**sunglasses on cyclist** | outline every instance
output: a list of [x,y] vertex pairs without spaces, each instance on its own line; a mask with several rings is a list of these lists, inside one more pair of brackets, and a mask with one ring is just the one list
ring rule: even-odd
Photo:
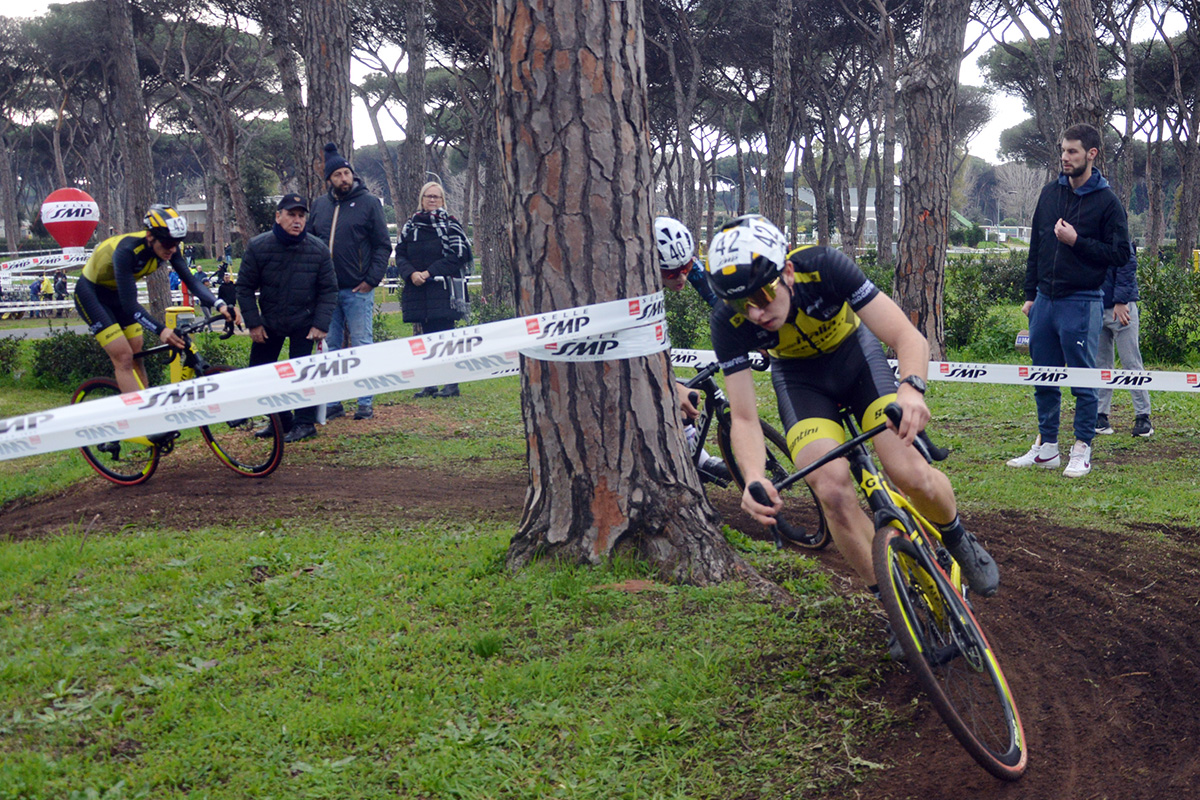
[[661,276],[664,280],[673,279],[687,275],[690,271],[694,262],[694,259],[679,267],[672,269],[660,269]]
[[745,314],[750,306],[764,309],[776,298],[781,277],[759,289],[748,297],[730,300],[726,300],[738,313]]

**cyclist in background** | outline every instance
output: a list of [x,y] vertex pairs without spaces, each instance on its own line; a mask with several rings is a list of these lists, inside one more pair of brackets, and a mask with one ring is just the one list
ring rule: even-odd
[[[720,300],[713,292],[700,264],[694,254],[694,237],[684,224],[674,218],[662,216],[655,219],[653,227],[659,258],[660,273],[664,287],[673,291],[682,291],[686,283],[690,283],[711,308]],[[699,415],[699,411],[688,396],[693,392],[677,380],[675,384],[681,411],[685,418],[685,432],[689,445],[694,451],[699,433],[692,423]],[[723,460],[710,454],[701,446],[698,466],[702,468],[701,477],[706,478],[706,472],[724,480],[731,480],[732,476]]]
[[[761,506],[746,489],[741,506],[760,523],[772,524],[783,503],[764,473],[765,453],[748,353],[765,347],[770,355],[772,379],[791,457],[798,464],[809,464],[845,440],[838,413],[839,403],[853,409],[864,430],[885,421],[884,406],[895,401],[904,412],[899,430],[886,431],[874,439],[876,452],[890,479],[924,517],[937,526],[950,553],[961,566],[971,590],[988,597],[997,591],[1000,573],[993,559],[962,525],[949,479],[927,462],[911,444],[931,417],[924,399],[929,350],[927,341],[888,296],[882,293],[844,253],[824,246],[807,246],[786,254],[785,236],[760,215],[747,215],[731,221],[711,240],[706,269],[714,292],[725,301],[714,308],[710,321],[713,345],[725,377],[725,390],[732,412],[732,447],[748,485],[759,480],[765,487],[773,504]],[[877,592],[872,561],[873,521],[862,511],[846,459],[839,459],[813,472],[807,479],[823,509],[836,545],[871,590]],[[880,344],[880,339],[896,352],[902,377],[898,385]]]
[[112,361],[116,380],[123,394],[146,388],[148,382],[144,366],[134,355],[143,349],[143,328],[152,329],[163,343],[182,348],[186,344],[174,331],[152,317],[138,302],[138,281],[156,271],[162,263],[168,263],[202,305],[215,306],[230,322],[235,318],[225,302],[217,299],[188,268],[178,246],[188,230],[186,220],[171,206],[154,204],[144,217],[145,230],[110,237],[95,248],[75,285],[74,302],[81,317]]

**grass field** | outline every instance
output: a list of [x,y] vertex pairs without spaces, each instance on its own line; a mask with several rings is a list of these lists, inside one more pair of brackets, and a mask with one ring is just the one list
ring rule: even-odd
[[[41,540],[0,543],[0,800],[12,798],[714,798],[805,797],[854,780],[878,767],[859,756],[862,739],[889,727],[904,731],[905,715],[873,701],[871,690],[889,667],[870,602],[838,592],[828,573],[811,560],[727,533],[753,564],[796,597],[796,609],[774,610],[732,585],[706,589],[657,585],[642,564],[625,560],[592,570],[539,564],[514,576],[502,564],[512,528],[468,522],[470,515],[411,525],[389,518],[373,530],[347,530],[316,512],[304,522],[247,527],[232,523],[180,530],[135,523],[113,536],[87,536],[83,523]],[[946,467],[965,512],[1011,510],[1099,531],[1151,524],[1195,525],[1200,498],[1195,442],[1200,431],[1200,395],[1154,394],[1156,436],[1133,440],[1128,395],[1117,395],[1118,436],[1098,437],[1094,472],[1084,480],[1004,468],[1002,461],[1026,450],[1036,427],[1029,389],[933,382],[934,437],[956,450]],[[517,379],[473,384],[468,404],[350,449],[323,435],[320,450],[290,452],[286,470],[333,458],[343,466],[436,465],[483,455],[519,475],[524,451]],[[18,497],[30,501],[94,476],[75,452],[0,462],[0,505]],[[59,405],[64,395],[8,382],[0,393],[0,418]],[[770,416],[769,388],[763,383],[759,405]],[[406,396],[382,395],[379,403],[412,403]]]

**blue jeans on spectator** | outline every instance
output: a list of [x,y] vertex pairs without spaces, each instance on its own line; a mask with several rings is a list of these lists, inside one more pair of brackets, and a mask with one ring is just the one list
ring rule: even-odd
[[[1057,299],[1051,299],[1039,293],[1030,312],[1029,327],[1031,360],[1034,366],[1058,366],[1095,368],[1103,313],[1100,290],[1093,292],[1081,292]],[[1035,386],[1035,397],[1041,442],[1057,442],[1060,422],[1061,390],[1056,386]],[[1095,388],[1073,387],[1071,391],[1075,398],[1074,432],[1077,440],[1090,444],[1094,437],[1098,406],[1098,394]]]
[[[330,328],[325,343],[327,350],[336,350],[347,346],[356,347],[373,343],[373,333],[374,291],[357,293],[350,289],[341,289],[338,293],[338,302],[333,314]],[[373,409],[373,395],[358,398],[358,408],[362,413]],[[337,402],[327,405],[327,412],[341,408],[341,403]],[[349,328],[349,344],[344,341],[344,328]]]

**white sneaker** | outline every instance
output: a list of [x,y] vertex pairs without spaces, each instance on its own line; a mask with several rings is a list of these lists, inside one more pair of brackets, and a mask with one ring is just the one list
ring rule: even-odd
[[1019,457],[1007,461],[1007,465],[1011,467],[1018,467],[1037,466],[1049,469],[1057,468],[1061,461],[1057,442],[1040,443],[1040,435],[1027,453]]
[[1090,472],[1091,468],[1090,460],[1092,449],[1090,445],[1077,441],[1072,447],[1068,466],[1063,473],[1064,477],[1075,478],[1085,476]]

